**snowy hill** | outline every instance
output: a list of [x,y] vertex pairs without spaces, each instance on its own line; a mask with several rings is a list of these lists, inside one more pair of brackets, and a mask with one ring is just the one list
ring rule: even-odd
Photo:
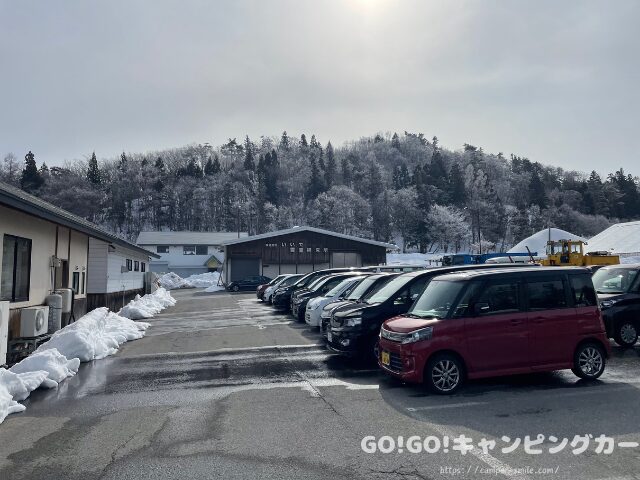
[[548,240],[560,240],[564,239],[575,240],[581,240],[586,242],[586,239],[561,229],[555,228],[542,230],[527,238],[521,241],[508,251],[508,253],[527,253],[527,245],[532,253],[537,253],[539,257],[546,255],[546,245]]
[[640,221],[633,222],[620,223],[613,225],[590,239],[586,248],[586,252],[599,251],[606,251],[618,254],[635,254],[640,257]]

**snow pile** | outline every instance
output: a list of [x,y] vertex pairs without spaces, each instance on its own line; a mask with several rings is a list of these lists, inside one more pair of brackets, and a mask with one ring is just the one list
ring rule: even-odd
[[153,293],[145,295],[141,297],[138,295],[127,305],[118,312],[118,315],[132,320],[152,318],[166,308],[175,305],[176,301],[166,289],[161,287]]
[[195,288],[206,288],[217,285],[220,278],[220,272],[208,272],[202,274],[192,275],[186,278],[185,277],[185,281],[192,285]]
[[416,253],[387,253],[386,260],[387,265],[415,265],[424,266],[429,265],[429,261],[435,262],[442,260],[442,254]]
[[225,287],[220,285],[215,284],[205,289],[205,292],[211,293],[225,290]]
[[215,286],[218,284],[220,277],[220,272],[209,272],[201,274],[192,275],[188,277],[183,278],[172,272],[170,272],[161,276],[158,281],[160,286],[168,290],[184,288],[207,288]]
[[620,263],[623,264],[640,264],[640,256],[629,256],[627,257],[621,257],[620,259]]
[[81,361],[77,358],[68,359],[55,348],[45,350],[33,352],[33,354],[11,367],[8,371],[18,374],[25,374],[31,372],[44,371],[48,374],[41,386],[51,388],[57,387],[60,382],[69,377],[74,376],[77,372]]
[[40,346],[35,352],[47,350],[55,348],[63,355],[68,358],[78,358],[82,362],[104,358],[117,352],[119,346],[127,341],[142,338],[145,330],[149,327],[149,323],[135,322],[109,311],[105,306],[89,312],[74,323],[54,333],[50,340]]
[[616,254],[635,254],[636,258],[640,252],[640,221],[628,222],[615,224],[590,239],[586,247],[586,252],[603,251],[607,251]]
[[510,249],[507,253],[527,253],[527,246],[531,253],[540,256],[546,256],[546,248],[548,240],[579,240],[586,241],[585,239],[564,230],[556,228],[542,230],[523,240]]
[[[103,358],[116,353],[120,345],[127,341],[142,338],[150,324],[127,319],[103,307],[92,311],[83,316],[77,321],[54,333],[48,341],[40,346],[35,352],[9,369],[0,369],[0,424],[9,414],[24,411],[25,407],[17,402],[26,399],[32,391],[40,387],[55,388],[61,381],[76,374],[80,363]],[[166,290],[160,288],[153,296],[153,303],[163,308],[176,303]]]
[[168,290],[184,288],[194,288],[189,284],[183,278],[172,272],[170,272],[159,277],[158,282],[161,287]]

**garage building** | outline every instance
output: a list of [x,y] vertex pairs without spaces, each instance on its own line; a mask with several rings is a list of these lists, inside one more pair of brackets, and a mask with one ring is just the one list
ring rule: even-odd
[[338,233],[314,227],[304,226],[226,241],[223,245],[224,251],[223,279],[227,283],[255,275],[263,275],[273,278],[280,274],[291,273],[305,273],[326,268],[367,266],[385,264],[387,251],[397,251],[396,245]]

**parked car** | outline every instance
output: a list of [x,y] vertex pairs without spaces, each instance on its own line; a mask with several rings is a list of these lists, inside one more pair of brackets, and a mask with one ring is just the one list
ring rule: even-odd
[[280,277],[284,277],[276,283],[267,287],[263,295],[264,299],[267,303],[272,303],[272,296],[275,291],[279,288],[288,286],[292,284],[304,275],[300,274],[285,274]]
[[271,278],[264,276],[259,275],[247,277],[243,279],[230,282],[225,288],[229,291],[237,292],[241,290],[252,290],[256,288],[260,285],[269,282]]
[[320,332],[325,338],[330,326],[329,324],[332,312],[341,307],[354,304],[362,301],[379,289],[398,274],[392,273],[384,273],[371,275],[366,277],[345,294],[344,298],[328,304],[324,306],[320,315],[321,319],[320,324]]
[[603,267],[593,274],[593,281],[603,314],[604,324],[609,338],[613,338],[618,345],[626,347],[632,346],[637,342],[640,329],[640,265],[615,265]]
[[350,356],[365,356],[372,360],[377,358],[378,337],[381,325],[387,319],[407,312],[415,300],[422,292],[429,281],[436,276],[446,273],[471,269],[482,269],[531,268],[527,265],[511,264],[496,264],[492,265],[469,265],[445,267],[438,267],[399,275],[389,282],[382,288],[359,303],[338,308],[331,313],[330,329],[327,333],[328,347],[332,350]]
[[314,271],[304,275],[291,285],[279,288],[273,293],[272,302],[274,307],[280,309],[290,309],[291,297],[294,291],[308,286],[320,277],[333,273],[359,271],[354,268],[334,268]]
[[266,283],[261,284],[257,286],[256,291],[256,295],[259,300],[264,300],[264,293],[268,287],[280,282],[282,280],[287,276],[285,275],[278,275],[278,276]]
[[353,287],[367,277],[360,275],[345,278],[333,288],[321,296],[316,297],[309,300],[306,306],[305,314],[304,318],[306,323],[312,327],[320,327],[321,313],[323,309],[327,304],[335,302]]
[[436,393],[446,394],[455,392],[466,378],[472,379],[493,376],[571,369],[581,379],[596,379],[603,373],[610,350],[590,273],[586,268],[530,267],[525,269],[471,270],[438,276],[432,280],[410,310],[404,314],[385,321],[380,331],[379,364],[385,372],[404,381],[420,383],[424,382]]
[[314,298],[322,296],[332,289],[345,279],[359,275],[355,272],[342,272],[331,274],[321,277],[310,285],[307,289],[301,289],[293,293],[291,301],[291,312],[297,321],[304,321],[304,317],[308,301]]

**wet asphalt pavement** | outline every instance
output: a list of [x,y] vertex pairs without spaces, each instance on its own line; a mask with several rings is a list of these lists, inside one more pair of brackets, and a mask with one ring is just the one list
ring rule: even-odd
[[[471,382],[458,394],[448,397],[432,396],[419,387],[403,385],[368,366],[346,361],[326,351],[318,333],[258,302],[253,294],[207,294],[195,290],[174,292],[179,304],[153,319],[146,338],[126,344],[116,356],[82,365],[79,373],[55,390],[37,390],[26,402],[26,412],[8,417],[0,427],[0,479],[160,479],[211,478],[240,479],[325,479],[368,478],[379,479],[482,478],[625,479],[640,478],[640,447],[619,442],[640,442],[640,423],[637,412],[640,401],[640,347],[625,351],[616,347],[603,377],[596,383],[581,382],[570,372],[528,375]],[[391,436],[399,446],[393,453],[364,453],[360,443],[365,436]],[[428,437],[434,453],[409,453],[407,442],[410,436]],[[596,453],[596,437],[602,434],[613,439],[614,448],[611,454]],[[463,455],[453,444],[465,435],[476,447]],[[574,454],[584,443],[583,439],[572,445],[575,435],[586,436],[587,450]],[[525,436],[529,436],[526,449],[542,449],[540,455],[525,452]],[[487,439],[486,451],[477,445]],[[564,437],[570,441],[561,448]]]

